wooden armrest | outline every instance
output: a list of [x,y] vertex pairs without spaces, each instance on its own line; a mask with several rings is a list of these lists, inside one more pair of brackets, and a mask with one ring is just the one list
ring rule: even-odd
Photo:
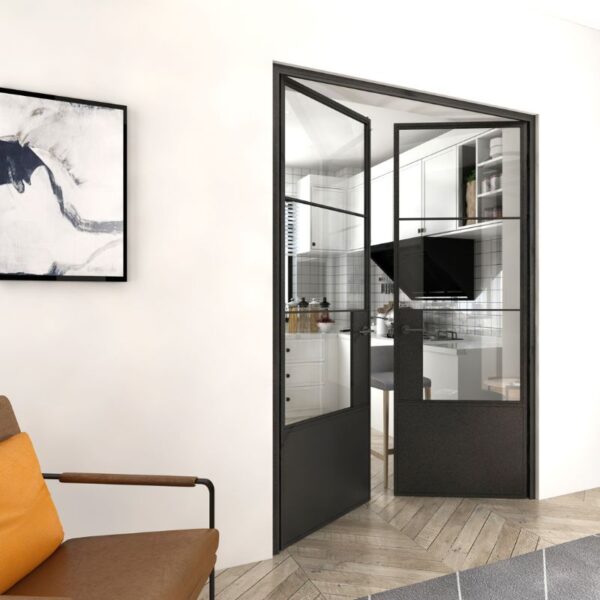
[[63,483],[94,484],[127,485],[161,486],[176,487],[193,487],[201,481],[194,476],[149,475],[123,474],[85,473],[68,472],[59,474],[44,474],[45,479],[56,479]]
[[[44,479],[57,480],[64,483],[91,484],[130,485],[184,487],[206,486],[209,494],[209,528],[215,528],[215,487],[211,480],[192,476],[148,475],[124,474],[82,473],[71,472],[58,474],[50,473],[42,473]],[[211,580],[211,587],[214,587],[214,576]]]

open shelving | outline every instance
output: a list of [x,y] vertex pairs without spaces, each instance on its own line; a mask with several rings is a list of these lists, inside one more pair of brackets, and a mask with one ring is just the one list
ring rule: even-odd
[[481,223],[479,219],[500,219],[504,216],[517,216],[519,200],[519,174],[518,165],[519,143],[519,132],[514,128],[496,128],[487,131],[459,145],[458,165],[459,171],[459,229]]

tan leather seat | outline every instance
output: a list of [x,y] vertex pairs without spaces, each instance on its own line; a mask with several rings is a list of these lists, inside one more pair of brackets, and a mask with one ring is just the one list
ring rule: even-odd
[[78,600],[182,600],[196,600],[215,563],[218,543],[218,531],[213,529],[198,529],[113,535],[70,539],[62,544],[55,553],[5,594],[20,596],[58,596]]

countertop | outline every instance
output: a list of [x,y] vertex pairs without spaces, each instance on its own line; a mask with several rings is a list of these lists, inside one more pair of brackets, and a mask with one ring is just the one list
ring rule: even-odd
[[[467,336],[462,340],[457,340],[453,341],[449,340],[423,340],[424,351],[448,354],[463,354],[470,351],[478,351],[484,349],[502,348],[502,339],[491,336]],[[372,333],[371,336],[371,346],[394,345],[394,339]],[[339,335],[348,338],[350,332],[340,332]]]

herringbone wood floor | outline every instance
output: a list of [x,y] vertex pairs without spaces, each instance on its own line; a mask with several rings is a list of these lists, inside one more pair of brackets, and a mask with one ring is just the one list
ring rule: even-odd
[[600,488],[542,501],[518,500],[394,497],[391,490],[384,491],[382,483],[382,461],[372,459],[372,498],[369,503],[302,540],[270,560],[239,566],[218,572],[216,582],[217,600],[346,600],[418,582],[462,569],[470,568],[600,532]]

